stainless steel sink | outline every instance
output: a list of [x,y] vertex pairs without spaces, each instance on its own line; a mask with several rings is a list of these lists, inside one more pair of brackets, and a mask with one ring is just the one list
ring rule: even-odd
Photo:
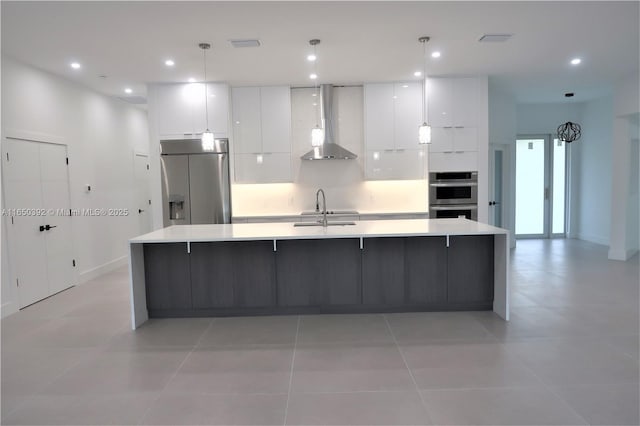
[[[355,222],[345,221],[332,221],[334,222],[329,222],[328,221],[327,226],[345,226],[356,225],[356,223]],[[298,222],[294,223],[295,228],[296,227],[303,226],[318,226],[322,227],[323,226],[322,222],[318,222],[314,221],[315,222]]]
[[[327,211],[327,215],[347,215],[352,214],[356,215],[360,213],[359,212],[354,210],[330,210],[332,211]],[[314,211],[305,211],[301,212],[301,215],[322,215],[322,211],[318,211],[312,210]]]

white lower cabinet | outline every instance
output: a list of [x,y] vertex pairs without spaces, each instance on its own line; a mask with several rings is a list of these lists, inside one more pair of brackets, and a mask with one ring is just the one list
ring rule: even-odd
[[417,150],[385,150],[377,151],[369,150],[366,152],[365,171],[366,178],[370,180],[388,180],[392,179],[401,180],[406,180],[423,179],[425,176],[425,151],[421,149]]
[[273,183],[288,182],[292,181],[291,153],[253,153],[249,154],[234,154],[234,166],[235,182],[240,183],[263,183],[268,182]]
[[430,172],[459,171],[469,171],[478,170],[478,153],[474,151],[458,152],[453,151],[451,152],[431,152],[429,156],[429,168]]

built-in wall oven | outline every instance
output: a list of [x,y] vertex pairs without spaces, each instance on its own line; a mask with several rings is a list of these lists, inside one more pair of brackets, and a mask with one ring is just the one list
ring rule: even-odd
[[477,220],[477,171],[469,171],[467,172],[432,172],[429,176],[429,205],[430,217],[435,218],[456,218],[462,216],[472,220]]

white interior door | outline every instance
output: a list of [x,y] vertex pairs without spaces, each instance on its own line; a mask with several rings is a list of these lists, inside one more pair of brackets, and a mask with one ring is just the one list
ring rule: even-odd
[[71,225],[71,215],[67,213],[71,208],[69,191],[67,157],[67,146],[41,143],[39,145],[42,194],[42,206],[48,213],[45,222],[46,229],[44,233],[47,261],[47,268],[50,294],[56,293],[73,285],[74,281],[74,267]]
[[134,168],[136,195],[135,211],[131,213],[138,215],[139,230],[138,228],[139,234],[144,234],[152,231],[151,212],[150,179],[149,181],[149,160],[147,155],[135,153],[134,158]]
[[499,227],[504,227],[504,216],[505,212],[504,193],[505,152],[503,146],[491,145],[489,153],[489,175],[490,179],[489,186],[489,223],[494,226]]
[[3,144],[3,173],[5,200],[5,206],[7,213],[12,277],[18,287],[19,308],[22,308],[70,286],[74,283],[71,229],[71,218],[61,214],[70,208],[66,154],[66,146],[10,139],[6,139]]

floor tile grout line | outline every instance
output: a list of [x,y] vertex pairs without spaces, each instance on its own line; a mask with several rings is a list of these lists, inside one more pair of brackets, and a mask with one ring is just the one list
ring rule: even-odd
[[290,374],[289,383],[285,408],[284,418],[283,425],[287,425],[288,410],[291,394],[293,378],[295,361],[296,352],[300,326],[301,318],[298,314],[297,318],[296,335],[295,335],[293,352],[292,357]]
[[156,402],[161,398],[170,382],[175,378],[180,370],[196,349],[201,341],[207,333],[212,327],[217,318],[212,318],[209,323],[207,327],[192,347],[189,352],[182,361],[171,376],[167,380],[162,388],[158,393],[158,394],[149,405],[142,415],[140,417],[136,425],[142,425],[144,420],[147,416]]
[[386,314],[382,314],[388,329],[399,353],[414,385],[416,391],[419,397],[424,410],[427,416],[428,423],[434,424],[430,411],[428,408],[420,390],[416,380],[410,368],[403,352],[398,342],[391,326],[389,322]]
[[554,396],[582,421],[583,421],[586,426],[592,424],[589,422],[581,415],[563,398],[554,390],[552,386],[534,371],[529,365],[524,358],[519,355],[513,351],[509,350],[508,346],[505,346],[508,352],[513,352],[513,355],[520,361],[524,368],[530,372],[535,378],[539,380],[542,385],[542,387],[548,391]]

